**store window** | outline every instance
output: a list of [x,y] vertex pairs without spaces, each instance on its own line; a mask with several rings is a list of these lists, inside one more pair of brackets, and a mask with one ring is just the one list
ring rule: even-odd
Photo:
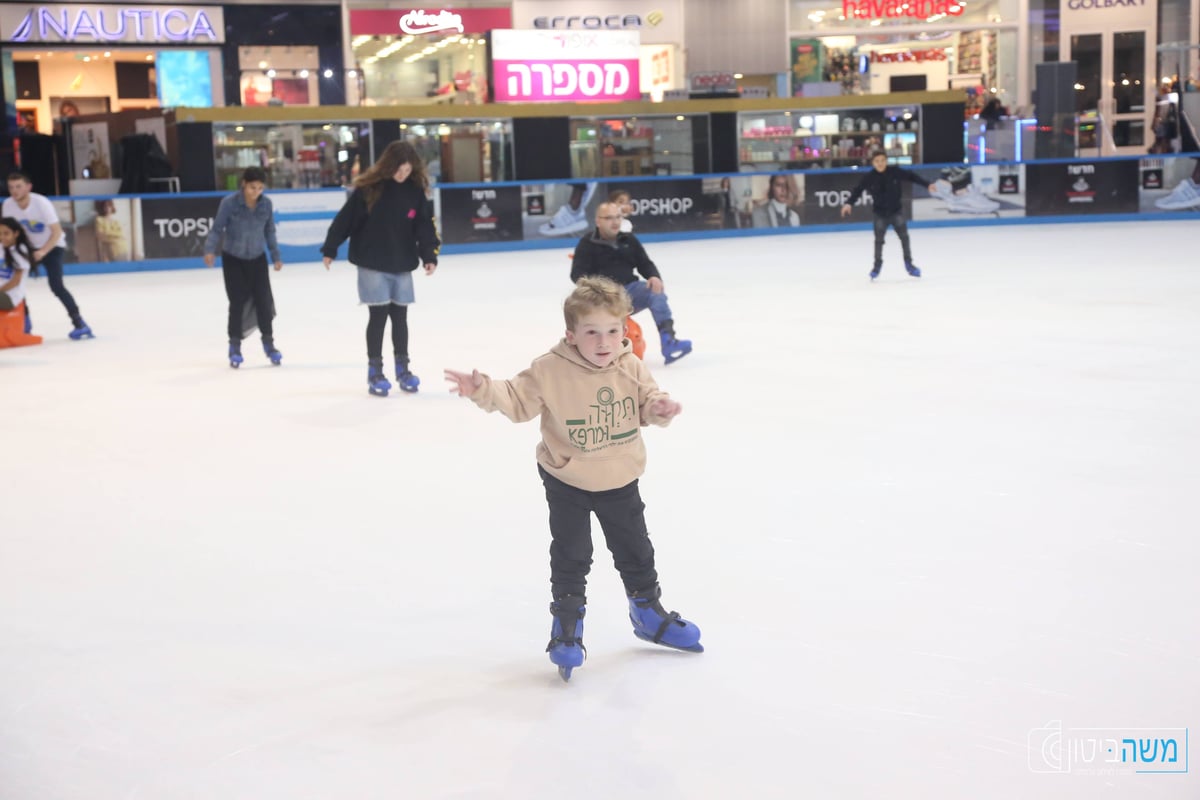
[[513,180],[512,157],[512,120],[462,121],[419,120],[400,124],[402,138],[412,144],[426,164],[428,174],[434,183],[471,183]]
[[346,186],[365,168],[370,166],[370,126],[368,122],[345,122],[341,123],[256,124],[214,124],[216,184],[218,189],[235,189],[246,167],[261,167],[267,171],[269,189],[298,189]]
[[919,106],[828,111],[739,112],[739,153],[740,171],[747,172],[843,167],[869,163],[870,154],[877,149],[885,150],[894,164],[920,163]]
[[692,123],[689,117],[682,115],[607,119],[599,118],[571,118],[571,161],[573,177],[605,177],[661,175],[689,175],[694,173]]

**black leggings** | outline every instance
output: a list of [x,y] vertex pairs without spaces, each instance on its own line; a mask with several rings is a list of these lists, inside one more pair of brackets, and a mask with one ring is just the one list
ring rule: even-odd
[[369,305],[369,319],[366,332],[367,349],[369,361],[382,363],[382,351],[385,326],[390,316],[392,324],[392,340],[395,360],[408,363],[408,339],[407,306],[391,303],[384,305]]

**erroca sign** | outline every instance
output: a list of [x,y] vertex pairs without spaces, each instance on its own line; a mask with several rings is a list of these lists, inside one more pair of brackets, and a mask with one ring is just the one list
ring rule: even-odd
[[31,42],[112,43],[122,42],[141,43],[184,43],[207,44],[224,42],[223,8],[215,6],[118,6],[114,5],[22,4],[6,3],[0,6],[0,40],[17,43]]

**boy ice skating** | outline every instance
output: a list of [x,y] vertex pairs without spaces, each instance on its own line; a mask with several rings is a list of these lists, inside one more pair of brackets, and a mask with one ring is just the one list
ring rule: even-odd
[[[596,215],[596,229],[578,242],[572,260],[571,279],[574,283],[584,276],[603,276],[623,286],[631,298],[634,313],[649,308],[660,333],[660,341],[665,362],[669,364],[692,352],[692,341],[676,338],[672,313],[660,273],[635,235],[621,232],[624,218],[617,204],[606,202],[598,207]],[[638,273],[646,279],[638,280]]]
[[657,386],[644,363],[632,354],[629,341],[623,338],[624,321],[631,311],[631,301],[623,288],[605,277],[582,278],[564,304],[566,337],[512,380],[494,380],[476,370],[470,373],[444,370],[452,392],[468,398],[487,411],[499,411],[516,423],[540,417],[542,439],[535,452],[550,511],[551,547],[552,629],[547,651],[565,681],[584,660],[583,633],[586,578],[592,562],[591,513],[596,514],[626,591],[634,632],[639,638],[683,650],[702,652],[699,627],[662,607],[653,548],[647,531],[638,484],[647,459],[639,428],[651,424],[666,426],[683,409]]
[[878,277],[882,264],[883,246],[887,228],[891,226],[896,231],[901,243],[906,272],[913,277],[921,277],[920,269],[913,264],[909,238],[903,212],[900,180],[904,179],[928,188],[931,193],[936,193],[936,187],[914,172],[887,163],[887,154],[883,151],[875,151],[871,158],[872,171],[865,175],[851,193],[841,210],[841,216],[846,218],[852,211],[852,206],[866,190],[870,193],[874,204],[874,223],[875,241],[874,264],[869,276],[873,280]]

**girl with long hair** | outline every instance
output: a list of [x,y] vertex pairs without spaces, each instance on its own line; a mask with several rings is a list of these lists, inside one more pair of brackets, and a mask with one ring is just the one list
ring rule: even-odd
[[383,342],[386,325],[390,318],[397,381],[404,392],[417,392],[420,381],[409,369],[407,307],[415,301],[412,274],[420,264],[428,276],[435,272],[440,244],[435,225],[428,178],[423,162],[412,145],[398,140],[388,145],[374,165],[354,180],[354,190],[331,224],[321,250],[326,270],[337,256],[341,243],[349,239],[349,261],[357,267],[359,301],[369,307],[369,317],[366,331],[369,393],[386,397],[391,386],[383,371]]

